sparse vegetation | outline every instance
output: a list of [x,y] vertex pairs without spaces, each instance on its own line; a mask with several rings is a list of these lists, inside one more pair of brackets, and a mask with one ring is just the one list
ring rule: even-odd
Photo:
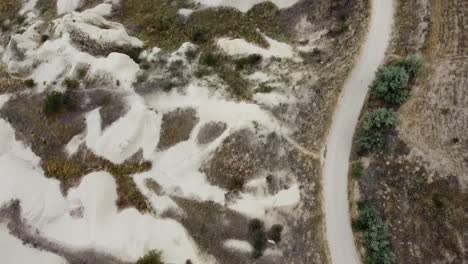
[[232,177],[229,181],[227,189],[231,192],[239,192],[243,191],[246,180],[243,177],[239,176],[234,176],[236,177]]
[[409,74],[410,78],[414,78],[418,72],[422,69],[424,65],[424,61],[422,58],[415,55],[409,55],[408,57],[398,60],[393,63],[393,65],[399,67],[403,67],[408,74]]
[[191,62],[197,57],[198,53],[198,51],[197,50],[192,48],[193,49],[190,49],[186,50],[185,54],[184,54],[188,61]]
[[268,93],[272,92],[275,88],[270,85],[269,85],[265,83],[260,83],[259,87],[256,90],[257,93]]
[[355,179],[360,179],[364,177],[366,173],[365,170],[364,166],[363,166],[362,162],[358,161],[353,163],[352,162],[351,169],[351,176]]
[[21,7],[21,1],[17,0],[4,0],[0,1],[0,27],[4,27],[7,26],[6,22],[12,20],[16,18],[18,19],[22,19],[18,14]]
[[219,66],[220,62],[220,55],[209,52],[210,53],[206,53],[202,54],[199,60],[200,64],[205,65],[210,67],[214,67]]
[[63,85],[68,89],[66,90],[73,90],[78,88],[80,84],[77,80],[68,78],[67,78],[63,81]]
[[359,127],[357,131],[356,141],[358,152],[368,152],[383,148],[385,145],[385,139],[386,133],[390,130],[396,125],[397,121],[397,114],[392,110],[384,108],[380,108],[378,109],[366,114],[361,122]]
[[390,238],[387,225],[380,217],[375,209],[367,202],[363,202],[358,205],[359,217],[353,224],[353,227],[358,230],[364,232],[363,242],[366,249],[366,253],[364,261],[365,264],[393,264],[395,258],[391,250],[390,242]]
[[76,156],[70,159],[57,158],[47,159],[43,161],[41,165],[46,176],[57,179],[62,183],[62,187],[64,191],[75,184],[83,176],[97,170],[103,170],[109,172],[116,179],[118,199],[116,205],[120,208],[131,206],[143,212],[147,211],[147,205],[144,197],[139,191],[131,176],[136,173],[140,173],[151,169],[151,162],[127,161],[121,164],[115,164],[105,159],[88,152],[82,160]]
[[236,71],[237,70],[243,70],[246,68],[252,67],[259,64],[262,60],[262,56],[258,54],[250,54],[252,55],[235,60]]
[[151,250],[144,256],[139,259],[136,263],[137,264],[163,264],[162,260],[161,259],[161,252],[156,250]]
[[269,2],[263,3],[257,5],[247,12],[243,13],[236,9],[225,7],[203,9],[193,13],[191,16],[185,19],[178,14],[178,10],[182,8],[196,8],[195,3],[184,0],[171,1],[173,0],[126,0],[122,2],[121,17],[125,23],[136,25],[146,30],[140,32],[140,37],[149,43],[149,45],[171,50],[175,49],[185,42],[190,41],[198,44],[202,46],[210,43],[213,39],[225,36],[237,38],[245,38],[247,41],[266,46],[267,44],[260,31],[276,39],[283,39],[287,37],[287,30],[282,30],[286,25],[281,24],[281,20],[277,19],[278,9],[275,5]]

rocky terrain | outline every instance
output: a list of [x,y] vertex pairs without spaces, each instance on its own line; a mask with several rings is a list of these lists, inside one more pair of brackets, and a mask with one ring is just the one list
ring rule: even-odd
[[341,86],[351,68],[366,30],[369,3],[363,0],[242,1],[128,0],[115,1],[35,0],[8,0],[0,2],[0,161],[0,243],[10,250],[0,253],[0,263],[142,263],[151,258],[154,263],[328,263],[321,200],[319,156]]
[[[423,68],[408,85],[409,99],[399,107],[394,105],[390,107],[397,111],[398,121],[396,127],[385,132],[385,146],[368,154],[355,153],[353,162],[351,177],[360,178],[353,181],[351,188],[351,195],[355,200],[364,201],[375,209],[379,218],[384,222],[388,231],[388,238],[393,256],[391,263],[468,263],[467,247],[468,243],[468,194],[466,189],[468,177],[467,148],[468,113],[467,94],[468,32],[466,28],[468,21],[468,3],[464,1],[399,1],[393,42],[387,57],[388,63],[415,54],[425,61]],[[371,95],[363,115],[382,106],[389,106]],[[365,236],[365,232],[358,232],[358,237]],[[359,210],[362,221],[363,204]],[[356,230],[361,222],[357,221]]]

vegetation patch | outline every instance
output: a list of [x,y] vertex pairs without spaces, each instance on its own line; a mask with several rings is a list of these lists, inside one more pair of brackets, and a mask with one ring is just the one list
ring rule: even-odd
[[[231,94],[236,98],[240,100],[250,100],[252,97],[252,92],[249,87],[251,86],[249,81],[242,77],[240,73],[236,68],[236,62],[232,63],[232,59],[225,55],[218,52],[215,53],[211,52],[206,52],[201,55],[199,60],[200,64],[206,66],[214,71],[228,86],[227,90]],[[204,72],[200,72],[199,75],[201,76],[207,73],[206,71]]]
[[269,231],[267,232],[264,225],[263,221],[255,218],[255,219],[250,220],[248,228],[249,230],[249,240],[254,250],[252,254],[253,258],[258,258],[262,256],[265,249],[267,248],[268,244],[267,240],[271,240],[278,244],[281,240],[281,234],[283,230],[283,226],[278,224],[273,225]]
[[113,175],[116,181],[118,198],[117,203],[118,208],[123,208],[131,206],[145,213],[148,209],[146,204],[145,197],[141,194],[133,180],[131,175],[147,171],[152,167],[151,163],[146,161],[144,162],[130,159],[122,164],[115,164],[103,158],[97,156],[86,150],[83,154],[75,156],[69,159],[63,158],[53,158],[44,160],[41,165],[47,177],[58,179],[61,183],[62,189],[65,193],[69,188],[78,184],[82,176],[92,172],[101,170],[106,171]]
[[266,46],[268,45],[260,31],[276,39],[284,39],[287,37],[284,32],[287,32],[278,17],[279,10],[275,5],[269,2],[259,4],[255,6],[247,12],[243,13],[236,9],[227,7],[211,8],[196,11],[187,18],[178,14],[178,10],[182,8],[196,8],[195,4],[189,1],[181,0],[123,0],[120,16],[124,23],[134,28],[136,28],[142,39],[146,41],[149,46],[156,46],[165,49],[173,50],[179,47],[184,42],[193,42],[202,46],[208,43],[215,38],[224,37],[245,38],[247,41]]
[[13,20],[17,18],[19,19],[18,11],[19,13],[21,6],[21,1],[17,0],[3,0],[1,1],[0,2],[0,27],[2,27],[6,26],[5,22],[10,21],[10,22]]
[[357,162],[352,163],[351,168],[351,176],[355,179],[362,179],[365,175],[366,174],[364,166],[361,161],[357,161]]
[[360,123],[355,140],[358,152],[361,153],[371,152],[372,151],[382,149],[385,145],[385,139],[387,132],[394,128],[397,122],[397,114],[392,110],[385,108],[380,108],[366,114],[363,119]]
[[164,264],[161,259],[162,252],[155,250],[151,250],[145,255],[139,259],[136,263],[137,264]]
[[23,83],[19,80],[11,77],[4,67],[0,65],[0,94],[14,92],[21,90],[26,84]]
[[261,55],[257,54],[251,54],[251,55],[235,60],[236,70],[243,70],[247,68],[250,68],[257,65],[261,62],[263,58]]
[[409,95],[408,84],[415,76],[419,72],[423,65],[423,60],[413,55],[403,59],[394,62],[387,66],[382,67],[377,71],[375,80],[373,82],[370,86],[370,90],[372,95],[389,103],[396,105],[400,105],[408,99]]
[[393,264],[395,258],[391,250],[390,242],[390,238],[387,225],[380,217],[375,209],[367,202],[363,202],[358,205],[359,217],[353,224],[354,228],[364,233],[363,240],[364,246],[366,249],[366,253],[364,261],[365,264]]

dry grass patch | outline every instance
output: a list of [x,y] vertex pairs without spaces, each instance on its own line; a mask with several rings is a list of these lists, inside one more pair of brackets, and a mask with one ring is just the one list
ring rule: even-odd
[[0,66],[0,94],[15,92],[20,90],[25,86],[23,82],[21,80],[17,79],[11,77],[3,66]]
[[209,8],[194,12],[190,17],[184,18],[178,14],[178,10],[182,8],[197,8],[194,4],[188,1],[180,0],[175,1],[169,0],[123,0],[120,15],[121,18],[125,24],[139,32],[141,38],[147,41],[149,46],[157,46],[164,49],[172,50],[177,48],[183,43],[188,41],[203,45],[204,44],[215,38],[226,36],[238,38],[244,38],[248,41],[256,43],[264,46],[268,44],[263,37],[256,29],[269,35],[276,38],[286,38],[286,33],[282,29],[283,27],[277,16],[279,12],[278,8],[271,3],[263,3],[256,6],[244,14],[236,9],[224,7],[216,8]]
[[66,192],[69,188],[78,185],[81,177],[94,171],[106,171],[113,175],[116,181],[118,198],[117,204],[118,208],[133,207],[144,213],[148,210],[145,199],[138,189],[132,178],[133,174],[144,172],[150,170],[152,166],[151,162],[145,161],[141,161],[137,159],[130,159],[121,164],[115,164],[103,158],[98,157],[89,151],[83,151],[83,153],[69,159],[61,158],[56,158],[44,160],[41,165],[47,177],[58,179],[61,183],[62,190]]

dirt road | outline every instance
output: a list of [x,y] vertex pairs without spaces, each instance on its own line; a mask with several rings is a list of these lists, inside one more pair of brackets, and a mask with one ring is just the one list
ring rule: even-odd
[[360,55],[352,71],[345,84],[334,115],[330,132],[327,141],[327,149],[324,164],[323,184],[324,202],[324,209],[326,221],[326,232],[332,264],[357,264],[361,262],[355,244],[350,221],[347,184],[348,164],[352,143],[353,135],[363,103],[365,99],[369,85],[374,78],[374,74],[378,67],[384,60],[385,52],[390,40],[393,21],[394,5],[393,0],[371,0],[371,16],[368,34]]

